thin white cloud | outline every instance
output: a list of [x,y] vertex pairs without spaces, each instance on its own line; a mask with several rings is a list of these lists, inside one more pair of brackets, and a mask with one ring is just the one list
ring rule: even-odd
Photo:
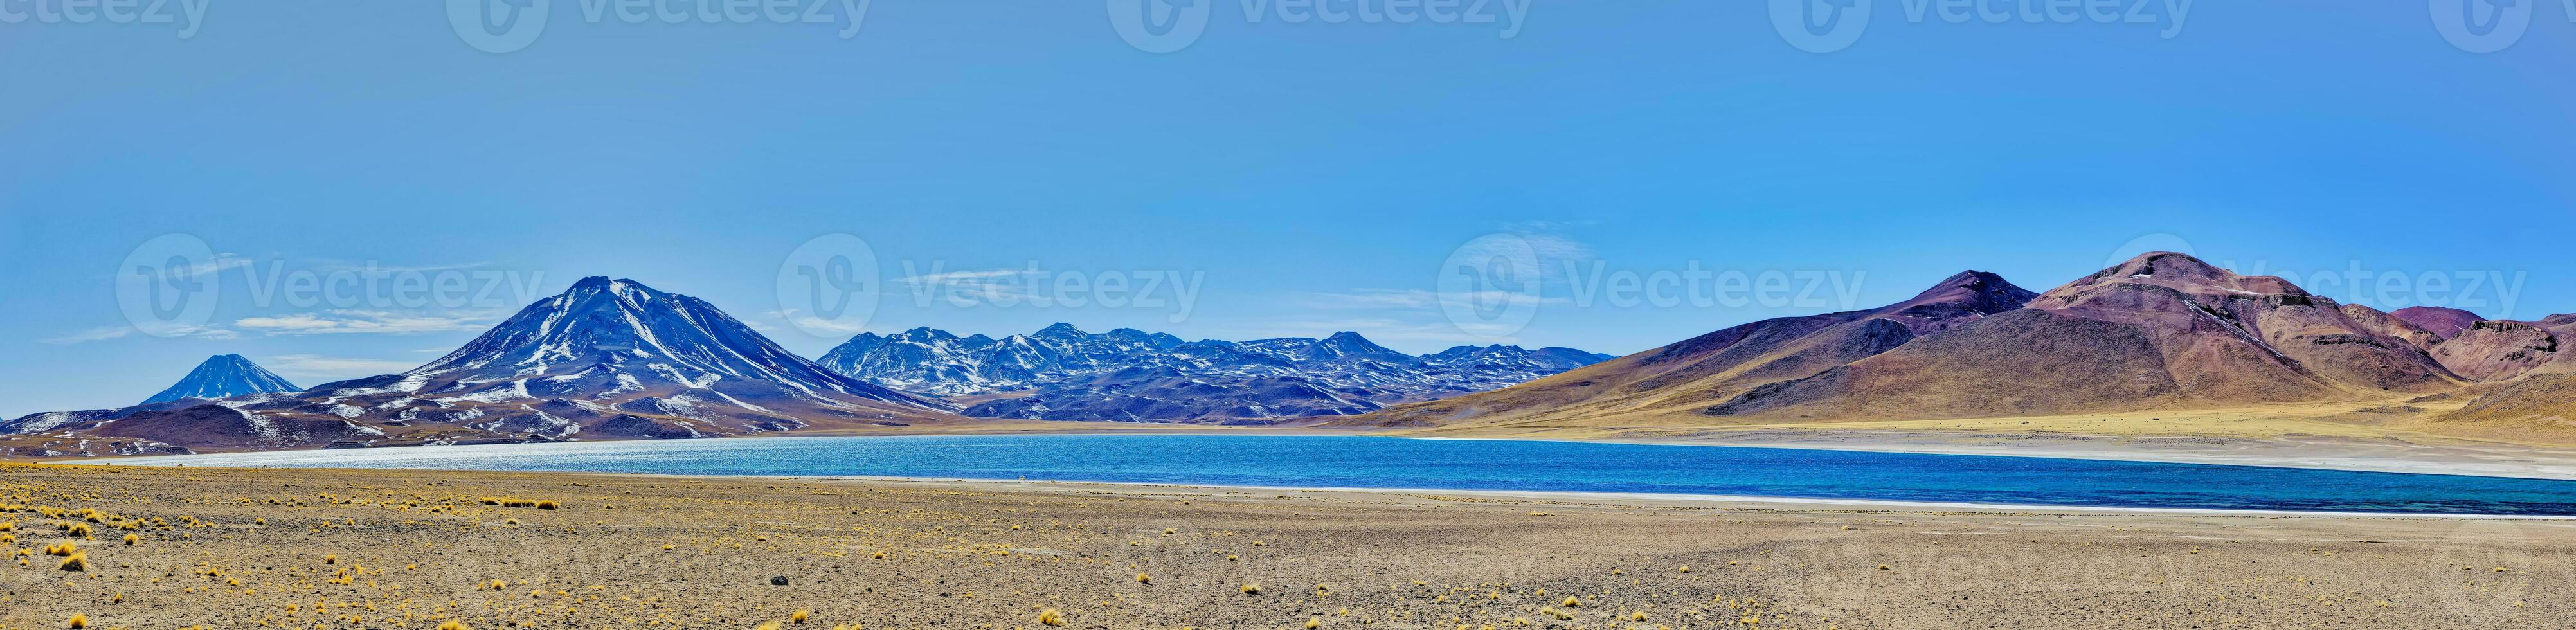
[[1361,317],[1297,321],[1265,322],[1262,327],[1266,335],[1317,337],[1340,331],[1354,331],[1372,340],[1393,345],[1421,347],[1432,344],[1462,345],[1517,344],[1520,339],[1499,328],[1481,331],[1444,321],[1432,322],[1380,317]]
[[1340,293],[1322,292],[1301,293],[1301,301],[1311,306],[1322,308],[1436,308],[1440,303],[1439,292],[1416,289],[1373,289],[1363,288]]
[[412,334],[479,330],[489,324],[490,318],[408,314],[380,311],[342,309],[317,313],[296,313],[273,316],[246,317],[234,321],[235,326],[274,335],[334,334]]
[[74,344],[122,338],[140,331],[130,326],[110,326],[85,329],[42,340],[45,344]]
[[1442,292],[1416,289],[1380,289],[1365,288],[1342,292],[1309,292],[1299,294],[1301,303],[1310,307],[1323,308],[1370,309],[1437,309],[1444,303],[1467,305],[1479,303],[1530,302],[1542,305],[1560,305],[1572,303],[1570,299],[1562,297],[1544,297],[1505,291]]
[[902,278],[897,281],[909,284],[941,284],[978,282],[1033,273],[1029,270],[1017,269],[989,269],[987,270],[966,270],[928,273]]
[[[84,329],[40,340],[44,343],[60,345],[77,344],[123,338],[141,333],[139,329],[132,326],[106,326]],[[169,337],[183,337],[213,340],[239,339],[239,334],[231,330],[217,327],[197,326],[173,326],[165,331]]]
[[962,299],[985,302],[1017,300],[1029,297],[1032,280],[1044,272],[1034,269],[984,269],[980,270],[938,271],[899,278],[895,282],[914,287],[916,293],[935,292],[951,299]]
[[264,366],[280,372],[300,375],[333,377],[399,373],[418,367],[417,363],[404,361],[366,358],[337,357],[309,354],[290,354],[270,357],[260,361]]
[[[767,311],[765,315],[787,322],[800,330],[818,334],[851,335],[865,331],[864,326],[858,323],[845,323],[801,313],[794,309],[778,311]],[[756,330],[768,334],[775,333],[775,330],[756,322],[746,322]]]
[[1533,233],[1540,232],[1558,232],[1569,228],[1597,226],[1603,222],[1596,219],[1574,219],[1570,220],[1550,219],[1533,219],[1505,224],[1504,229],[1508,231]]

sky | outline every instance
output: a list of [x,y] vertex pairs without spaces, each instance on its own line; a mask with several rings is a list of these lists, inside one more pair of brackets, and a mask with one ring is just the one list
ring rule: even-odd
[[2460,26],[2461,0],[2380,3],[2108,1],[2117,14],[2050,13],[2049,3],[1860,0],[1837,16],[1796,0],[1773,2],[1435,2],[1242,0],[1061,2],[778,0],[775,16],[713,0],[545,0],[422,2],[171,0],[154,15],[102,16],[57,0],[0,2],[0,417],[136,403],[214,354],[240,353],[301,385],[401,371],[440,357],[527,303],[599,274],[706,299],[798,353],[815,356],[853,333],[930,326],[962,334],[1030,332],[1055,322],[1231,340],[1355,331],[1410,353],[1491,342],[1628,354],[1751,320],[1885,305],[1970,268],[2043,291],[2148,249],[2184,250],[2249,273],[2285,274],[2323,296],[2385,308],[2437,304],[2522,320],[2576,310],[2576,262],[2565,242],[2576,196],[2576,84],[2565,70],[2576,26],[2561,3],[2526,3],[2497,30]]

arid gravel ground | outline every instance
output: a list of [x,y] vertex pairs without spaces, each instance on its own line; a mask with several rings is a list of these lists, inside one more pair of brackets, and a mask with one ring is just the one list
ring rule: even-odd
[[[1281,491],[1062,484],[372,471],[238,470],[0,464],[0,501],[15,562],[0,563],[0,627],[64,629],[77,614],[92,628],[391,628],[610,627],[753,628],[765,623],[822,628],[1541,628],[2576,628],[2576,525],[2567,521],[1905,511],[1845,506],[1727,503],[1658,498]],[[86,567],[65,571],[46,547],[74,542]]]

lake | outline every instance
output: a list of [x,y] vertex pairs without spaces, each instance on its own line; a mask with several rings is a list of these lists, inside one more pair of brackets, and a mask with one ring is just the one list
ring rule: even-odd
[[871,476],[1333,488],[1609,492],[2048,506],[2576,516],[2576,481],[2148,462],[1735,447],[1494,440],[1443,440],[1348,435],[1076,435],[797,437],[419,447],[194,455],[115,460],[118,465],[178,465],[548,471],[748,476]]

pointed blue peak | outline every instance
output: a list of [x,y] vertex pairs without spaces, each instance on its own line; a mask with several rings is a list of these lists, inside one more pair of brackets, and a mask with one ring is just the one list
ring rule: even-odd
[[1058,322],[1038,331],[1037,334],[1042,335],[1059,335],[1072,334],[1076,335],[1085,334],[1082,330],[1068,323]]

